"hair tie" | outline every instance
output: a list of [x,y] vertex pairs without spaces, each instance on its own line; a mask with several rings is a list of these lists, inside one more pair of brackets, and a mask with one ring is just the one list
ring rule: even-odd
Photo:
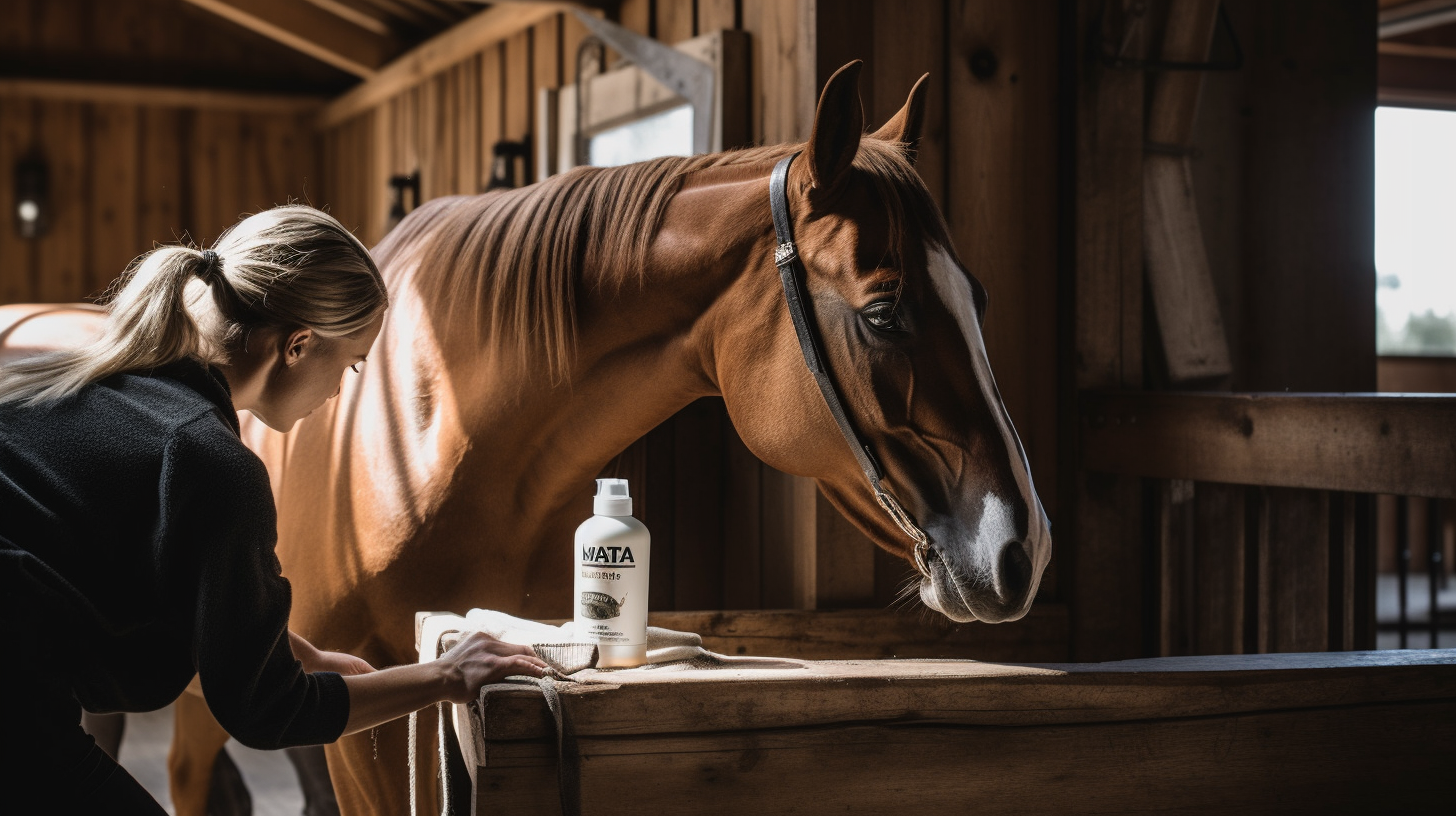
[[204,250],[201,254],[201,263],[195,270],[196,276],[210,285],[215,280],[221,276],[221,261],[217,253],[211,250]]

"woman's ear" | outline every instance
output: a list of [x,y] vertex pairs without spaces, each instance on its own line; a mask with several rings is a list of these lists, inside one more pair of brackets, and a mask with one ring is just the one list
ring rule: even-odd
[[314,335],[309,328],[300,328],[286,334],[283,350],[283,361],[288,367],[296,364],[311,348],[314,342]]

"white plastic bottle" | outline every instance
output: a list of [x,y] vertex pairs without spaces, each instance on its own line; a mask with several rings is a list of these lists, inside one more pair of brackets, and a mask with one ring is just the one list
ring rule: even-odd
[[646,626],[650,560],[650,533],[643,524],[632,516],[632,501],[626,479],[597,479],[598,491],[594,500],[594,515],[579,526],[575,534],[576,560],[574,625],[577,639],[598,644],[600,668],[619,668],[638,666],[646,662]]

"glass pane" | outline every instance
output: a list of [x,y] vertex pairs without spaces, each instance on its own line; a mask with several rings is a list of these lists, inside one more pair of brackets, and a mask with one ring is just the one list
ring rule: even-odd
[[1377,350],[1378,354],[1456,355],[1456,146],[1456,112],[1382,107],[1376,111],[1376,196]]
[[602,167],[622,165],[663,156],[688,156],[693,154],[692,134],[693,118],[691,105],[684,105],[655,115],[604,131],[591,138],[588,151],[590,165]]

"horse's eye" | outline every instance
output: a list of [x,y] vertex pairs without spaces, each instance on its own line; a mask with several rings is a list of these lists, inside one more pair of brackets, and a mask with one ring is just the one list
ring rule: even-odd
[[886,300],[872,303],[861,312],[873,328],[882,331],[900,331],[902,327],[893,301]]

